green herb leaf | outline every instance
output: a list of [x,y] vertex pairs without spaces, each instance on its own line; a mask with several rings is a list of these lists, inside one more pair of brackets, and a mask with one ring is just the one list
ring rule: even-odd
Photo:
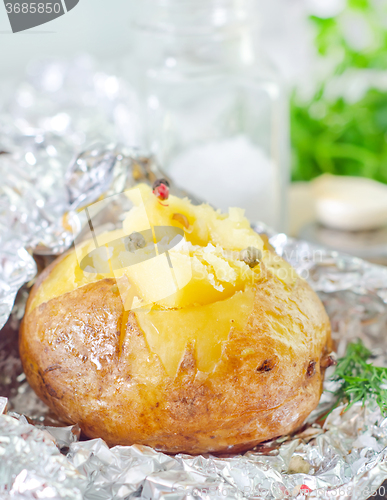
[[[385,88],[372,80],[368,81],[369,87],[364,93],[359,94],[357,103],[353,101],[353,95],[349,100],[347,88],[342,84],[337,84],[343,74],[361,75],[365,71],[382,73],[387,66],[387,32],[384,21],[387,17],[387,4],[382,2],[376,3],[369,0],[346,0],[346,8],[335,17],[325,19],[311,15],[310,20],[316,33],[315,39],[316,55],[326,68],[330,68],[324,80],[320,80],[319,84],[313,97],[305,100],[296,88],[291,100],[291,135],[293,150],[293,163],[292,178],[296,181],[308,181],[325,172],[341,175],[364,176],[387,184],[387,92]],[[372,35],[364,48],[360,51],[348,37],[348,20],[354,18],[363,24],[365,29]],[[332,94],[331,89],[336,88],[338,93]]]
[[356,402],[361,401],[364,403],[369,400],[374,400],[378,404],[383,415],[387,417],[387,390],[381,386],[387,387],[387,368],[374,366],[369,360],[371,353],[360,340],[358,342],[349,344],[345,356],[338,360],[337,366],[334,374],[332,380],[341,382],[341,386],[335,393],[339,402],[346,399],[349,403],[347,410]]

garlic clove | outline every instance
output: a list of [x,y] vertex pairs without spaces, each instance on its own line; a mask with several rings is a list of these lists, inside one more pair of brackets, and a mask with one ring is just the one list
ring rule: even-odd
[[374,180],[359,177],[343,176],[336,176],[329,174],[325,174],[312,181],[312,189],[316,202],[316,211],[319,222],[329,227],[340,230],[355,231],[375,229],[387,224],[387,186]]

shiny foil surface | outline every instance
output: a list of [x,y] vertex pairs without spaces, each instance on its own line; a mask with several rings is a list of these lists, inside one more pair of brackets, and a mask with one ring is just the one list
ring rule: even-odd
[[[110,449],[101,439],[83,440],[78,426],[64,426],[35,395],[26,382],[18,355],[17,334],[31,280],[71,244],[74,236],[71,226],[72,217],[76,210],[104,196],[116,194],[140,181],[151,182],[161,174],[153,160],[135,148],[124,148],[120,143],[135,144],[134,127],[136,108],[135,99],[123,79],[98,72],[87,58],[70,63],[53,61],[39,65],[31,71],[27,80],[13,91],[13,98],[2,104],[0,119],[0,170],[3,181],[0,187],[0,310],[2,329],[0,336],[0,499],[84,499],[88,500],[119,499],[236,499],[337,498],[362,500],[372,495],[387,477],[387,421],[375,403],[355,404],[347,412],[344,405],[335,408],[325,420],[321,418],[333,405],[336,382],[332,382],[333,366],[327,370],[324,391],[319,405],[296,434],[265,443],[242,455],[230,456],[169,456],[143,446],[117,446]],[[271,233],[271,243],[315,289],[323,301],[330,317],[338,357],[344,355],[348,342],[360,337],[373,354],[373,363],[387,367],[387,269],[277,234]],[[256,231],[265,230],[258,223]]]
[[138,145],[136,134],[137,101],[134,94],[123,79],[97,71],[88,57],[81,57],[71,63],[54,61],[37,63],[29,70],[26,80],[10,90],[0,88],[0,161],[0,176],[2,180],[0,187],[0,328],[4,325],[10,313],[18,290],[35,276],[38,269],[32,255],[50,256],[60,254],[71,246],[75,234],[83,229],[76,226],[77,220],[74,216],[76,210],[95,201],[102,196],[112,196],[132,186],[138,181],[152,182],[161,175],[152,158],[147,158],[137,147],[123,147],[122,144]]

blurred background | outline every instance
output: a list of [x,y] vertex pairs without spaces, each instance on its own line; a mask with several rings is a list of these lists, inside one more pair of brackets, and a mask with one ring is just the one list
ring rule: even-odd
[[[0,4],[0,110],[3,122],[0,141],[6,151],[7,130],[3,123],[14,122],[21,132],[49,115],[56,118],[47,128],[64,137],[73,137],[74,150],[93,140],[120,141],[152,152],[163,169],[189,192],[223,209],[230,205],[243,205],[249,218],[310,241],[329,246],[381,263],[387,262],[387,0],[197,0],[144,0],[140,3],[126,0],[81,0],[75,9],[50,23],[19,33],[12,34],[4,6]],[[108,109],[107,102],[115,104],[102,116],[94,117],[95,108]],[[59,96],[66,86],[67,100]]]

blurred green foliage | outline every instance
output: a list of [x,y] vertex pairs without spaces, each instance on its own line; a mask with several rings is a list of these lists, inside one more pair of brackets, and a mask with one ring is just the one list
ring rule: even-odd
[[[387,92],[370,87],[357,102],[351,102],[344,94],[332,99],[326,92],[329,81],[349,71],[376,70],[387,71],[387,10],[385,1],[383,7],[377,8],[374,0],[347,0],[347,9],[335,18],[322,19],[317,17],[310,17],[316,28],[316,47],[320,57],[334,62],[331,74],[320,86],[312,98],[306,102],[301,100],[297,92],[293,94],[291,102],[291,134],[293,150],[293,180],[309,180],[325,172],[343,175],[352,175],[369,177],[387,183]],[[359,18],[372,35],[372,41],[364,50],[358,51],[348,42],[345,30],[344,15]]]

